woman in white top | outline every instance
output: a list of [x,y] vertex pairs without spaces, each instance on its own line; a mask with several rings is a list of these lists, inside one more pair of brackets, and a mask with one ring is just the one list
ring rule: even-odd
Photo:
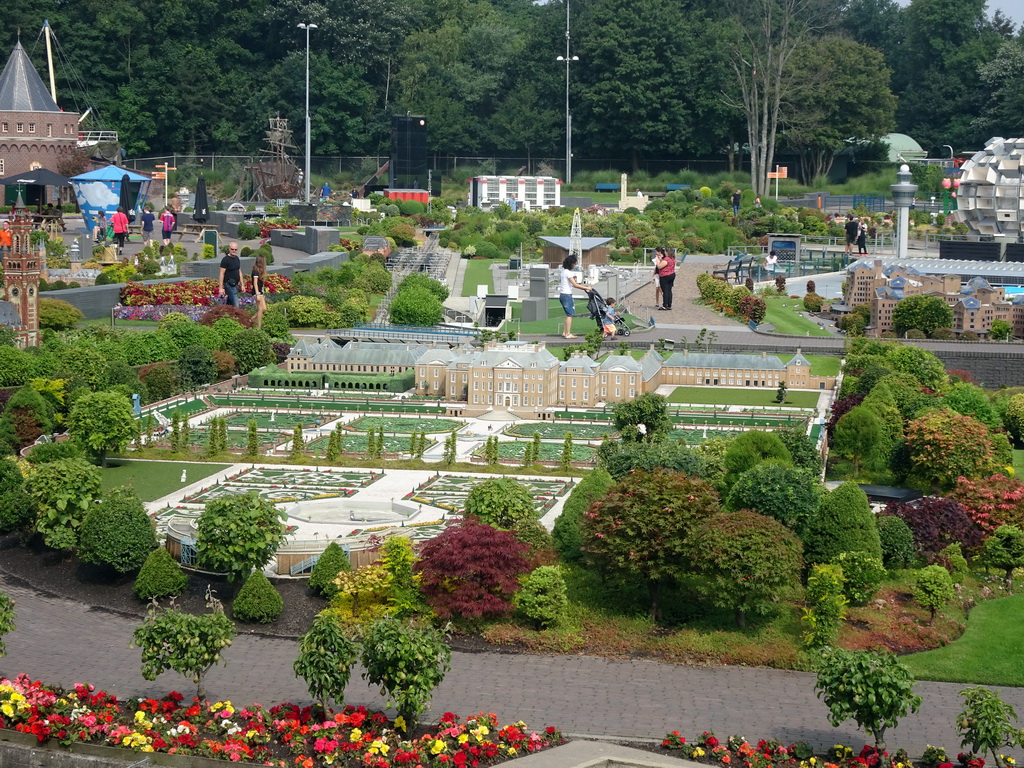
[[571,333],[571,326],[575,311],[572,289],[577,288],[589,292],[591,288],[575,280],[574,271],[578,261],[578,257],[571,254],[564,259],[560,272],[559,299],[566,316],[564,323],[564,338],[573,339],[578,338]]
[[774,250],[770,250],[765,260],[764,265],[765,269],[772,272],[776,271],[778,263],[778,259],[776,254]]

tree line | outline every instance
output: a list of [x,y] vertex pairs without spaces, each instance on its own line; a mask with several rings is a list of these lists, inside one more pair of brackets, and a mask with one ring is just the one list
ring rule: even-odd
[[[388,154],[391,115],[410,112],[428,117],[430,151],[455,155],[514,153],[531,157],[560,156],[564,149],[566,66],[555,57],[565,53],[566,1],[536,4],[528,0],[325,0],[311,5],[295,0],[178,0],[82,0],[78,2],[11,0],[1,38],[9,52],[20,28],[23,43],[43,72],[45,45],[34,33],[48,17],[67,59],[57,69],[58,102],[67,110],[93,108],[103,127],[119,130],[128,155],[184,153],[256,153],[270,114],[288,116],[300,137],[304,118],[305,35],[295,24],[311,21],[310,75],[313,153],[320,155]],[[648,158],[714,158],[753,165],[756,190],[780,148],[799,152],[813,174],[826,172],[833,152],[848,146],[848,139],[871,139],[894,129],[912,135],[934,155],[977,148],[992,135],[1017,135],[1024,94],[1016,85],[1024,70],[1021,32],[999,12],[988,16],[985,0],[914,0],[904,9],[894,0],[726,0],[720,3],[667,0],[585,0],[570,5],[571,57],[569,93],[577,158],[617,158],[633,166]]]

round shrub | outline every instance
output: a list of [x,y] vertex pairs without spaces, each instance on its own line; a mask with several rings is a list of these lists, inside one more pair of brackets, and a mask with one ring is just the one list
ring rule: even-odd
[[79,540],[79,556],[84,562],[109,567],[120,573],[132,572],[141,567],[156,544],[154,528],[139,497],[133,488],[125,486],[111,490],[96,504],[91,507],[84,520]]
[[135,593],[142,600],[148,600],[177,595],[183,592],[188,586],[188,576],[165,548],[161,547],[150,552],[137,577],[134,586]]
[[757,464],[741,475],[727,497],[725,507],[731,511],[748,509],[778,520],[791,530],[801,532],[806,521],[817,509],[820,496],[819,485],[815,476],[805,470],[773,463]]
[[325,549],[313,567],[309,580],[309,587],[317,594],[328,597],[332,595],[337,591],[337,587],[332,583],[341,571],[351,571],[351,565],[346,553],[337,543],[332,541]]
[[940,340],[952,340],[956,338],[955,333],[949,328],[937,328],[931,332],[930,337],[931,339]]
[[411,216],[424,213],[426,211],[426,207],[421,201],[415,200],[403,200],[398,203],[399,210],[403,216]]
[[886,570],[881,559],[861,551],[840,553],[833,562],[842,568],[845,580],[843,592],[850,604],[856,606],[864,606],[873,598],[886,574]]
[[37,506],[33,498],[20,489],[15,489],[0,493],[0,533],[8,533],[14,531],[29,529],[35,519],[37,514]]
[[283,609],[283,599],[262,571],[256,570],[248,577],[232,604],[233,615],[236,619],[264,623],[270,623],[276,621]]
[[76,307],[68,302],[62,300],[49,298],[39,298],[39,327],[57,330],[67,330],[74,327],[83,317],[83,313]]
[[881,515],[876,520],[882,551],[883,562],[886,567],[893,570],[907,568],[912,565],[915,558],[913,533],[907,524],[901,518],[890,515]]
[[481,258],[494,259],[500,258],[502,254],[499,248],[492,243],[485,241],[476,244],[476,256]]
[[831,563],[840,553],[863,551],[881,560],[879,536],[866,494],[857,484],[847,481],[831,492],[823,495],[817,511],[811,516],[804,533],[805,558],[808,563]]
[[251,327],[252,323],[252,316],[243,309],[229,305],[224,304],[222,305],[216,305],[212,307],[200,317],[198,322],[203,325],[212,327],[217,321],[223,318],[230,318],[235,320],[244,327]]
[[541,566],[530,573],[523,579],[521,588],[516,597],[516,604],[519,611],[540,628],[546,628],[559,623],[568,604],[566,585],[560,570],[557,566]]
[[952,578],[947,570],[939,565],[930,565],[917,572],[916,582],[913,588],[914,599],[920,605],[930,611],[930,623],[934,623],[936,612],[945,606],[955,595],[955,590]]
[[822,307],[823,301],[822,297],[814,293],[807,293],[803,299],[803,306],[805,311],[810,312],[820,312]]
[[15,490],[21,490],[23,483],[23,478],[18,467],[13,461],[4,458],[0,458],[0,493],[4,493]]
[[537,518],[532,496],[525,486],[510,477],[485,480],[473,486],[465,499],[465,514],[477,517],[483,522],[498,528],[508,530],[514,528],[522,521],[531,521]]
[[37,465],[65,459],[85,458],[85,452],[79,443],[69,440],[60,442],[50,442],[37,445],[31,449],[26,458],[29,463]]
[[913,328],[906,331],[904,335],[906,339],[923,339],[927,338],[924,332],[919,329]]

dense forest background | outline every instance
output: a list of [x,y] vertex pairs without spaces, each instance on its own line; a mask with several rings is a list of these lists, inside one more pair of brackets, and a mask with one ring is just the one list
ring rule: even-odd
[[[564,148],[565,85],[566,11],[565,0],[539,4],[522,0],[7,0],[0,39],[4,56],[12,49],[17,32],[42,73],[45,69],[45,44],[36,34],[47,17],[68,61],[57,68],[59,100],[66,109],[94,108],[99,127],[118,130],[129,156],[181,153],[252,153],[258,151],[269,115],[289,116],[298,137],[303,123],[305,34],[297,22],[317,23],[311,34],[312,147],[314,155],[386,155],[390,145],[390,115],[410,112],[428,117],[430,151],[453,155],[560,156]],[[1024,134],[1024,38],[1002,14],[988,15],[984,0],[913,0],[906,9],[889,0],[571,0],[572,93],[575,156],[618,158],[633,164],[650,157],[731,157],[751,139],[744,101],[759,81],[744,77],[744,66],[758,66],[743,52],[774,44],[775,27],[760,44],[752,8],[761,7],[780,17],[788,11],[792,47],[779,70],[778,147],[803,152],[838,148],[851,138],[870,138],[894,129],[911,135],[935,156],[979,148],[989,136]]]

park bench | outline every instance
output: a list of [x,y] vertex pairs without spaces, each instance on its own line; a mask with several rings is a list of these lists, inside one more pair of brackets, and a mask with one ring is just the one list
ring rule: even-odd
[[620,184],[616,183],[595,183],[594,188],[594,192],[618,192],[620,189]]
[[210,224],[188,223],[184,224],[179,224],[173,234],[177,236],[178,242],[181,242],[186,235],[194,235],[194,242],[201,242],[206,231],[215,231],[218,229],[217,225]]
[[691,184],[666,184],[665,189],[666,193],[668,192],[686,190],[691,189]]
[[755,263],[755,256],[742,256],[744,257],[735,258],[713,270],[712,276],[717,278],[720,277],[727,282],[742,282],[750,273]]

